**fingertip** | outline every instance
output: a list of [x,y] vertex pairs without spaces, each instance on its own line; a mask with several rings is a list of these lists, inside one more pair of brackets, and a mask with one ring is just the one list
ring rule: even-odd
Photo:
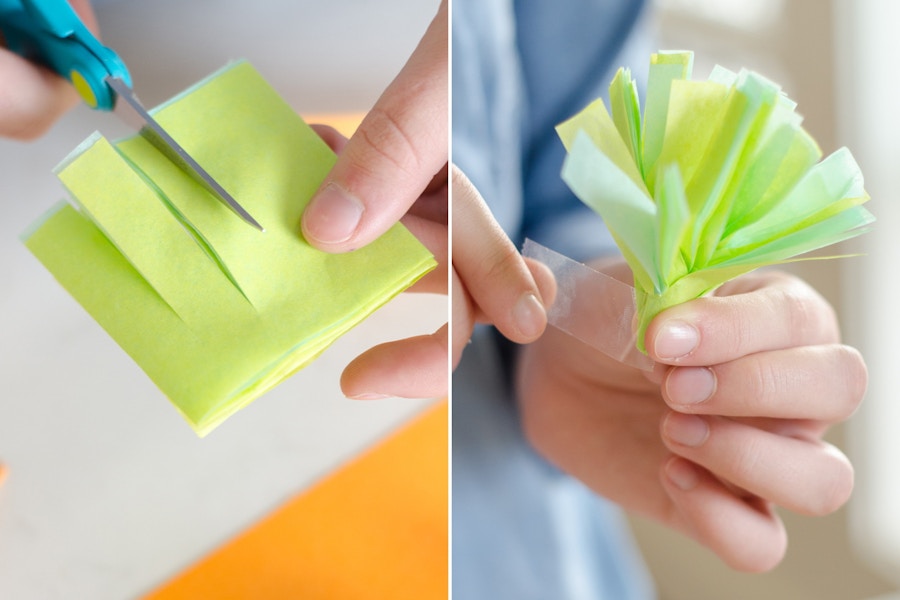
[[326,124],[311,123],[310,126],[322,140],[335,154],[340,154],[349,140],[335,128]]
[[701,341],[701,335],[699,329],[691,322],[677,318],[663,321],[659,324],[652,323],[647,335],[648,339],[646,345],[654,360],[667,363],[675,363],[687,359],[699,348]]
[[547,324],[547,314],[543,304],[534,293],[529,291],[520,296],[512,310],[513,321],[518,332],[516,341],[527,342],[533,341],[541,336]]
[[539,295],[545,310],[553,305],[557,292],[557,283],[552,271],[548,266],[541,262],[528,257],[523,257],[526,264],[539,291]]
[[347,366],[342,374],[340,383],[342,391],[347,398],[362,400],[384,399],[389,397],[404,398],[431,398],[447,395],[449,375],[448,330],[445,325],[432,335],[424,335],[383,343],[368,350],[356,358]]
[[361,201],[334,182],[329,182],[317,192],[304,211],[301,221],[301,230],[304,237],[310,244],[319,249],[330,252],[341,252],[354,249],[351,242],[358,230],[366,208]]
[[662,465],[660,479],[677,512],[679,524],[683,531],[712,551],[732,569],[749,573],[764,573],[772,570],[783,560],[787,549],[787,534],[782,521],[767,502],[758,498],[740,498],[733,495],[722,483],[703,468],[680,456],[671,456]]
[[379,400],[386,399],[391,397],[390,395],[377,392],[371,392],[359,391],[352,394],[345,394],[347,398],[352,400],[367,401]]
[[678,456],[672,456],[664,463],[663,470],[664,477],[669,483],[682,492],[687,492],[696,488],[700,480],[700,474],[696,467],[690,462]]
[[661,384],[661,388],[664,399],[669,406],[676,410],[689,413],[698,412],[706,412],[702,405],[711,399],[716,393],[718,386],[718,378],[714,369],[703,366],[668,367]]

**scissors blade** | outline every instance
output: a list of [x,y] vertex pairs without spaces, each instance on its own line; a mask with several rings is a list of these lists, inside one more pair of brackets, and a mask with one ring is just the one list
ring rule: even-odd
[[200,184],[246,222],[261,231],[265,230],[220,184],[188,154],[148,112],[134,94],[131,88],[122,79],[115,77],[107,77],[106,82],[126,104],[133,114],[137,116],[140,127],[140,133],[168,158],[192,176]]

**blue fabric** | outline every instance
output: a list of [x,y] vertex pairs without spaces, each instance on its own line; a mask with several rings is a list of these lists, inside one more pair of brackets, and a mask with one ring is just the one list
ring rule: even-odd
[[452,575],[453,597],[462,600],[635,600],[655,597],[651,583],[619,509],[547,464],[530,449],[522,434],[503,370],[497,339],[489,328],[479,328],[454,375],[452,419]]
[[[639,31],[644,2],[620,0],[454,0],[452,9],[453,161],[467,174],[489,204],[497,220],[518,246],[526,236],[569,256],[584,259],[616,250],[600,219],[572,195],[559,176],[564,153],[553,127],[605,92],[616,67],[629,66],[640,82],[652,49]],[[479,327],[454,374],[452,421],[453,596],[464,600],[593,599],[629,600],[655,597],[653,588],[619,509],[549,465],[530,448],[521,431],[509,377],[511,351],[492,329]]]

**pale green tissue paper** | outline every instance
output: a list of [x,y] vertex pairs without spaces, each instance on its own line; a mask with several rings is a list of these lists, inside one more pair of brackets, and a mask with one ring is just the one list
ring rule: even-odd
[[610,113],[599,99],[556,128],[568,152],[561,175],[576,195],[602,217],[633,272],[638,316],[638,348],[644,351],[644,334],[651,320],[664,309],[708,293],[726,281],[761,266],[796,260],[797,256],[853,237],[867,230],[875,218],[861,205],[868,200],[859,168],[847,148],[841,148],[823,160],[817,144],[803,128],[794,103],[775,84],[749,70],[734,73],[716,66],[708,81],[691,81],[692,52],[657,53],[652,56],[643,121],[635,83],[626,69],[620,69],[610,85]]

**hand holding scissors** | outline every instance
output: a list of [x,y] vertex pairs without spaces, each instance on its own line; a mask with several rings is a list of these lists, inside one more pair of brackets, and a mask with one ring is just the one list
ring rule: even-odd
[[131,76],[124,62],[115,51],[103,45],[84,24],[66,0],[0,0],[0,32],[8,49],[34,62],[45,66],[70,81],[84,102],[92,108],[111,111],[119,104],[140,124],[140,133],[169,158],[198,181],[208,191],[244,220],[258,229],[263,230],[262,226],[240,206],[234,198],[192,158],[144,108],[133,93]]

